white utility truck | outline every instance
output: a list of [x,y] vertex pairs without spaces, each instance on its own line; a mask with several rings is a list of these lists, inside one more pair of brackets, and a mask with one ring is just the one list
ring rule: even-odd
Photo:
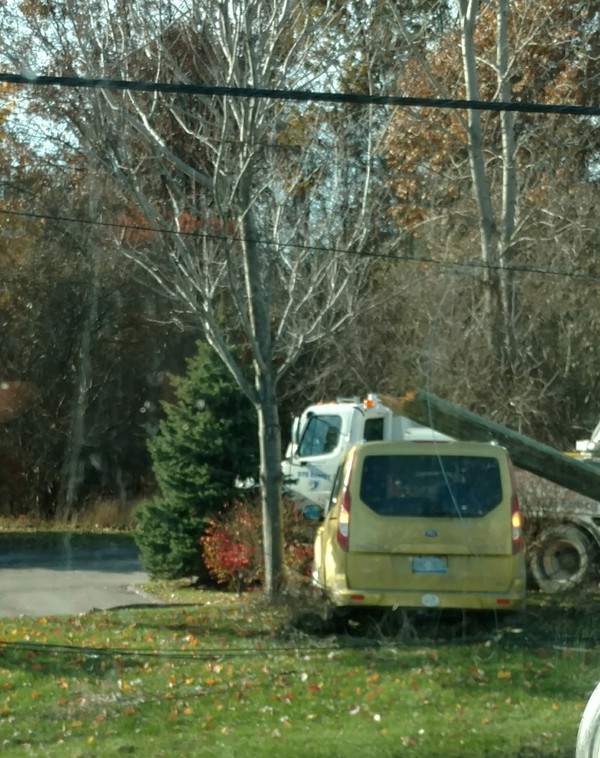
[[293,421],[292,438],[282,465],[285,487],[289,495],[301,505],[316,504],[323,510],[328,503],[335,474],[347,450],[356,443],[372,441],[448,441],[452,438],[401,415],[397,415],[374,394],[370,394],[365,398],[339,398],[334,401],[310,405]]

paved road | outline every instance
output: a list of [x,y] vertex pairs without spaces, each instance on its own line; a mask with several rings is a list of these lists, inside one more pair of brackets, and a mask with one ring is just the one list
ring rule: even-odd
[[144,594],[136,587],[149,579],[140,567],[137,548],[131,539],[123,536],[65,534],[26,535],[0,534],[0,616],[9,617],[22,615],[41,616],[84,613],[93,609],[107,609],[121,606],[153,603],[159,601]]

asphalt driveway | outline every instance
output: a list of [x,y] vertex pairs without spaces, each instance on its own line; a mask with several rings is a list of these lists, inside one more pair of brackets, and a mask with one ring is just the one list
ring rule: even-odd
[[41,616],[85,613],[94,609],[104,610],[121,606],[140,605],[159,602],[141,591],[138,586],[148,580],[147,574],[141,569],[137,547],[129,535],[86,535],[74,533],[33,533],[29,534],[1,533],[0,538],[0,616],[9,617],[22,615]]

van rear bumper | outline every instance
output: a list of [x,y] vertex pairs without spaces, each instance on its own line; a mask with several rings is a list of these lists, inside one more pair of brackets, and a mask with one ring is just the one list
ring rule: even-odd
[[349,607],[356,608],[365,607],[432,608],[444,608],[474,610],[516,611],[524,607],[526,595],[525,583],[517,579],[507,593],[472,592],[434,592],[412,591],[386,591],[378,592],[370,590],[366,591],[358,589],[337,589],[329,588],[328,594],[331,602],[338,607]]

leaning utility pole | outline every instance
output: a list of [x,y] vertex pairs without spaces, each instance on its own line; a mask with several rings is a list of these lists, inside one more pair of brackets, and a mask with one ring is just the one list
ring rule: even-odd
[[497,423],[493,422],[424,390],[415,390],[407,393],[399,398],[383,396],[382,401],[397,413],[459,440],[494,442],[506,448],[516,466],[573,491],[596,500],[600,500],[600,466],[573,458],[566,454]]

